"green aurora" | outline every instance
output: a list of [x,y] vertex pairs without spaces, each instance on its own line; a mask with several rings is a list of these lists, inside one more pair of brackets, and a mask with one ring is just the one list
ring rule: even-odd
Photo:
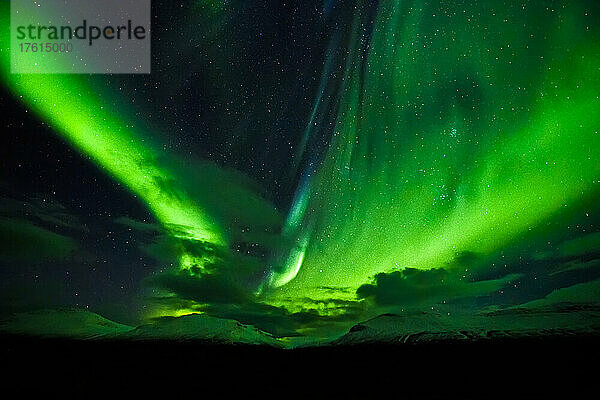
[[[207,312],[219,315],[203,298],[180,289],[183,281],[199,281],[224,274],[243,290],[239,315],[227,308],[222,315],[252,322],[242,308],[246,305],[283,309],[287,315],[308,312],[342,321],[350,309],[362,318],[413,304],[405,295],[403,302],[378,300],[376,293],[387,278],[423,276],[412,296],[418,307],[446,304],[458,299],[495,295],[527,273],[527,266],[508,268],[525,257],[540,261],[549,253],[600,249],[598,237],[578,223],[596,212],[600,191],[600,30],[597,1],[511,2],[450,2],[358,1],[344,24],[329,38],[319,86],[305,130],[298,133],[297,160],[292,171],[299,180],[289,208],[281,209],[251,189],[242,172],[222,169],[206,161],[193,164],[204,183],[217,185],[221,176],[232,184],[207,194],[193,187],[184,154],[164,153],[158,133],[126,108],[115,107],[114,98],[125,94],[96,86],[93,77],[84,75],[19,75],[10,73],[7,1],[1,5],[0,70],[3,83],[29,109],[54,129],[60,137],[139,198],[162,226],[178,262],[164,275],[150,278],[170,300],[162,304],[152,303],[148,316]],[[194,6],[217,26],[228,26],[230,8],[201,0]],[[240,256],[232,249],[239,236],[270,249],[267,257]],[[315,152],[315,138],[330,130],[329,141]],[[227,41],[227,29],[222,29],[218,40]],[[247,226],[250,233],[238,234],[240,226]]]
[[349,44],[350,55],[343,72],[345,77],[333,138],[321,167],[312,178],[310,208],[316,222],[302,269],[286,291],[300,293],[319,286],[357,287],[375,274],[398,267],[431,268],[450,263],[457,253],[470,252],[489,254],[518,243],[520,237],[582,199],[597,198],[599,189],[600,65],[600,45],[590,10],[578,2],[543,8],[504,4],[500,7],[487,2],[468,11],[466,6],[409,7],[405,2],[381,2],[378,7],[367,61],[360,62],[360,14],[356,16]]

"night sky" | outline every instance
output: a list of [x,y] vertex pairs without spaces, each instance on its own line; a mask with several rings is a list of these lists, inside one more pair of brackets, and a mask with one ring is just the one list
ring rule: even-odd
[[0,316],[41,309],[82,308],[132,327],[159,317],[201,313],[248,323],[277,336],[334,335],[358,322],[390,311],[433,310],[446,315],[567,303],[596,304],[600,299],[600,6],[597,1],[262,1],[154,1],[152,5],[152,73],[148,75],[19,75],[10,73],[8,2],[1,2],[0,70],[3,133],[0,138]]

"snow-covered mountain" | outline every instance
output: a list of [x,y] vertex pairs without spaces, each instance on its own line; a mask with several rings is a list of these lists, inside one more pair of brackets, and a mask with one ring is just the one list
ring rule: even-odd
[[149,340],[162,339],[180,341],[200,340],[215,343],[233,344],[237,343],[244,344],[279,346],[278,341],[271,335],[252,326],[242,324],[234,320],[217,318],[202,314],[192,314],[179,317],[164,317],[156,320],[152,323],[140,326],[123,334],[118,338],[129,340]]
[[26,335],[42,337],[58,337],[84,339],[107,337],[115,337],[134,328],[109,320],[99,315],[85,310],[75,309],[64,309],[62,310],[41,310],[14,314],[10,317],[0,322],[0,333],[16,335]]
[[194,341],[207,344],[244,344],[273,346],[278,348],[321,347],[372,344],[449,342],[531,337],[583,335],[600,335],[600,305],[561,303],[541,307],[511,308],[474,314],[466,313],[407,312],[399,314],[384,314],[355,325],[344,335],[329,342],[308,337],[276,338],[267,332],[231,319],[223,319],[201,314],[159,318],[150,323],[135,327],[120,324],[86,310],[45,310],[15,314],[0,323],[0,334],[81,339],[112,339],[122,341],[148,341],[157,340],[180,341]]
[[82,339],[146,340],[155,340],[166,339],[174,341],[189,341],[194,340],[214,343],[235,344],[233,343],[279,346],[278,341],[273,336],[254,327],[242,324],[234,320],[217,318],[199,314],[192,314],[179,317],[167,317],[156,319],[151,323],[135,327],[124,325],[107,319],[97,314],[84,310],[72,309],[62,310],[42,310],[31,312],[17,313],[0,322],[0,334],[28,336]]
[[514,308],[472,315],[468,314],[444,314],[425,312],[398,314],[384,314],[353,326],[348,333],[330,343],[332,345],[352,345],[382,343],[424,343],[466,340],[472,341],[490,339],[580,335],[596,335],[600,333],[600,307],[591,305],[559,304],[550,307],[530,308]]

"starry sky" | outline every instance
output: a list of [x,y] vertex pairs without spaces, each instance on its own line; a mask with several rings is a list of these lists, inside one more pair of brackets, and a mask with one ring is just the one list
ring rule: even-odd
[[0,313],[76,306],[132,326],[158,317],[202,313],[247,323],[279,336],[332,335],[359,321],[387,312],[430,309],[440,313],[469,312],[554,303],[597,303],[600,299],[600,8],[597,1],[401,1],[152,1],[152,73],[148,75],[19,75],[10,73],[8,3],[1,4],[0,65],[2,120],[0,186]]

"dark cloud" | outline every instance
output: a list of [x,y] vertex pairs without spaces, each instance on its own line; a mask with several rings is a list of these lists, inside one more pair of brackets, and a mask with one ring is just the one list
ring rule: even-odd
[[79,242],[73,238],[89,232],[88,226],[80,222],[80,218],[71,212],[59,202],[51,198],[33,197],[22,199],[7,197],[0,198],[0,257],[3,262],[47,262],[70,259],[74,256],[79,248]]
[[543,298],[522,304],[521,307],[543,307],[553,305],[566,303],[589,304],[596,304],[600,303],[600,299],[598,297],[598,293],[600,293],[600,280],[597,279],[589,282],[581,283],[566,287],[554,290]]
[[332,293],[330,294],[338,293],[342,293],[346,294],[354,292],[353,291],[351,287],[343,287],[323,286],[319,286],[316,288],[326,293]]
[[552,249],[537,253],[533,257],[533,259],[538,260],[549,261],[555,263],[558,261],[588,261],[594,259],[600,258],[600,232],[592,232],[575,236],[565,240],[561,241]]
[[437,269],[421,270],[413,268],[405,268],[405,269],[388,273],[380,273],[375,276],[372,283],[360,286],[357,290],[357,296],[361,299],[368,299],[378,306],[406,306],[437,303],[443,301],[450,302],[457,299],[487,295],[502,288],[519,276],[509,275],[499,279],[480,281],[468,281],[455,271],[451,271],[441,268]]
[[19,262],[46,261],[61,260],[70,258],[77,249],[78,245],[72,238],[58,234],[47,229],[35,225],[29,221],[16,218],[0,218],[0,258],[5,262]]
[[539,250],[539,245],[535,246],[533,251],[522,251],[509,257],[501,253],[497,258],[489,257],[485,260],[487,264],[493,266],[487,268],[484,273],[479,275],[479,279],[495,279],[503,274],[516,273],[521,276],[500,292],[493,293],[485,302],[490,305],[512,306],[544,299],[553,292],[576,285],[596,280],[600,277],[600,253],[598,249],[598,232],[588,228],[583,232],[576,232],[550,240],[546,240],[540,247],[544,250]]
[[116,223],[126,226],[134,230],[141,232],[158,232],[162,231],[161,226],[155,223],[151,223],[139,221],[125,216],[114,219]]
[[13,218],[17,217],[29,220],[36,223],[57,229],[65,229],[83,232],[89,232],[88,226],[80,222],[80,218],[69,211],[66,207],[56,200],[51,198],[38,197],[34,197],[22,200],[6,197],[0,199],[0,214],[8,218]]
[[600,256],[600,232],[594,232],[589,234],[579,236],[570,240],[563,242],[558,249],[558,254],[563,257],[579,257],[592,254]]
[[148,284],[165,290],[176,295],[180,299],[192,301],[198,303],[227,303],[242,304],[250,301],[250,294],[249,290],[240,285],[233,276],[221,272],[200,274],[195,274],[191,271],[187,270],[176,271],[161,273],[147,280]]
[[549,271],[548,275],[550,276],[577,271],[584,271],[588,270],[597,269],[600,267],[600,254],[599,257],[589,260],[570,260],[559,264],[552,267]]

